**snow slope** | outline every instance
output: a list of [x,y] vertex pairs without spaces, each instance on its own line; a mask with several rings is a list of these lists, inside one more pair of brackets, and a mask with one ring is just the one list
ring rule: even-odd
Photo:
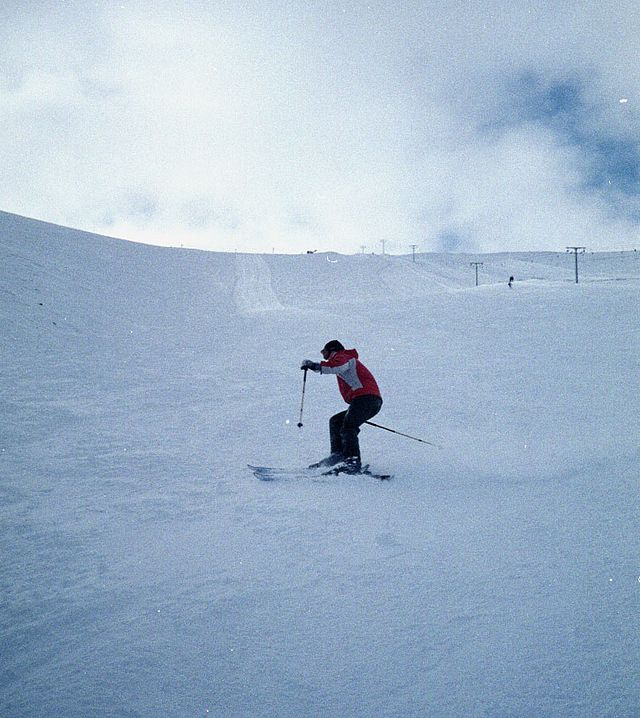
[[[581,256],[581,284],[573,283],[573,257],[557,254],[379,256],[218,254],[134,245],[0,213],[2,360],[0,449],[2,545],[0,636],[0,715],[15,718],[30,716],[210,716],[223,717],[640,716],[638,481],[640,261],[635,252]],[[300,359],[319,358],[319,348],[332,337],[356,347],[381,384],[386,403],[376,422],[442,444],[439,450],[366,426],[361,435],[364,459],[396,476],[387,484],[349,477],[264,483],[253,478],[245,464],[304,465],[327,452],[327,418],[342,407],[333,378],[308,375],[303,429],[296,428],[301,396]],[[476,289],[471,261],[484,262]]]

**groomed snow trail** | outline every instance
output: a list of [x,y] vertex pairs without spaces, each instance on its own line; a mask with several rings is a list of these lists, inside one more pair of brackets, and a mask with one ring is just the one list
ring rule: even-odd
[[268,264],[262,256],[257,254],[237,254],[235,266],[236,272],[236,281],[234,291],[234,297],[238,311],[244,314],[250,314],[268,311],[276,311],[285,309],[273,289],[271,274]]

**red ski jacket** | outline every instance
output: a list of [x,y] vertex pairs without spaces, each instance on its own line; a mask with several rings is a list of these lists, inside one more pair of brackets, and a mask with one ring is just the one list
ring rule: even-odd
[[347,349],[332,353],[328,360],[320,362],[321,374],[336,374],[340,392],[345,402],[350,404],[354,398],[366,395],[382,396],[375,379],[369,370],[359,361],[357,351],[353,349]]

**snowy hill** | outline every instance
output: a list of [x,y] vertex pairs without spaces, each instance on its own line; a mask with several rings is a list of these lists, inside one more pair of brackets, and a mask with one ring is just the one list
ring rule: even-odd
[[[3,530],[0,715],[27,716],[337,716],[635,716],[639,714],[637,610],[639,601],[638,485],[640,260],[635,252],[582,255],[579,285],[574,282],[573,258],[565,253],[387,256],[221,254],[153,247],[108,239],[0,212],[2,408],[0,513]],[[367,426],[360,435],[364,459],[396,476],[385,484],[354,478],[258,483],[245,464],[303,466],[327,452],[327,419],[343,407],[332,377],[308,376],[303,429],[297,428],[302,382],[300,359],[319,359],[319,347],[334,337],[355,348],[380,382],[386,403],[376,422],[440,444],[440,450]],[[476,288],[471,262],[482,261]]]

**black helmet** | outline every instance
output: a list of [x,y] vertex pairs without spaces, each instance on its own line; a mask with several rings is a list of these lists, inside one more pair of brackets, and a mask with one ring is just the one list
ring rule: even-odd
[[338,351],[342,351],[346,348],[337,340],[332,340],[327,342],[323,348],[323,352],[325,351],[330,353]]

